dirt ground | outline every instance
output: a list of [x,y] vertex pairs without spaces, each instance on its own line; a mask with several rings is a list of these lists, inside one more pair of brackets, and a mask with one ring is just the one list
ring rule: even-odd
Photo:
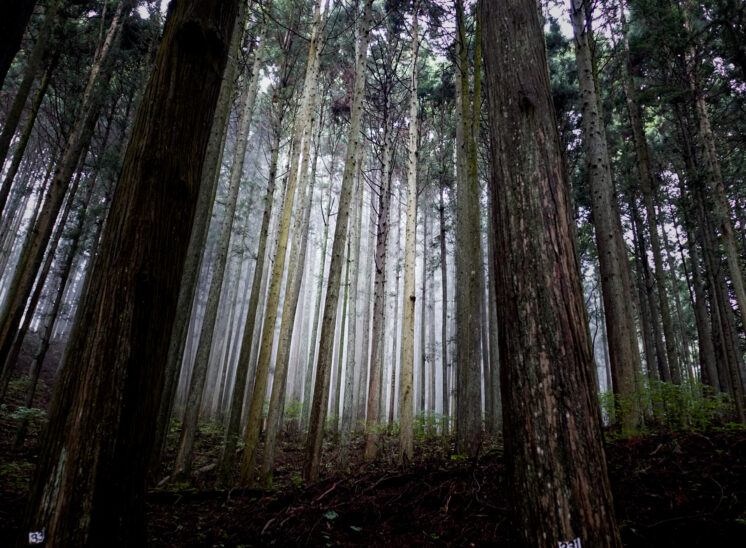
[[[209,465],[215,460],[220,433],[215,427],[206,427],[199,439],[194,469],[201,469],[190,486],[167,484],[148,493],[149,534],[153,547],[264,546],[512,546],[514,541],[509,514],[510,505],[500,439],[488,439],[476,463],[454,455],[452,445],[440,439],[420,440],[413,465],[396,466],[394,439],[385,438],[381,458],[374,465],[361,462],[362,439],[354,438],[348,446],[346,465],[332,443],[326,447],[321,481],[305,486],[301,480],[302,438],[286,434],[272,490],[214,491],[214,472]],[[732,427],[699,433],[670,433],[607,442],[606,449],[617,517],[626,547],[746,546],[746,431]],[[16,533],[38,448],[39,425],[36,421],[21,453],[10,451],[17,421],[10,416],[20,400],[11,398],[0,414],[0,543]],[[41,388],[41,401],[47,401],[51,392],[45,383]]]

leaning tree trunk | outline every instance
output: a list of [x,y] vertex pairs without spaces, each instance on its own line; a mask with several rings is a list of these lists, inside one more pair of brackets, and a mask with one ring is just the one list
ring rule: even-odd
[[534,0],[496,0],[482,3],[485,63],[491,135],[493,141],[491,191],[494,198],[492,212],[495,231],[495,271],[499,318],[510,319],[499,324],[499,335],[506,457],[513,496],[513,515],[519,538],[525,546],[556,546],[578,539],[577,545],[600,547],[621,547],[604,454],[594,375],[594,364],[574,242],[572,212],[552,100],[547,59],[538,9]]
[[602,289],[606,318],[614,393],[624,401],[624,411],[618,414],[619,425],[625,433],[637,428],[639,420],[639,408],[635,394],[635,376],[641,369],[637,336],[630,296],[632,295],[629,267],[610,170],[610,164],[603,118],[600,109],[600,99],[596,84],[596,73],[591,52],[590,9],[587,4],[588,0],[571,0],[570,12],[575,39],[575,53],[581,92],[583,131],[589,174],[591,199],[601,273]]
[[204,314],[190,385],[174,469],[174,476],[183,481],[190,476],[194,444],[208,367],[212,342],[227,262],[233,225],[248,142],[249,133],[257,94],[267,26],[266,19],[262,26],[250,77],[250,82],[246,82],[240,103],[240,112],[236,142],[231,169],[227,202],[216,254],[209,294]]
[[175,3],[170,10],[161,43],[124,158],[123,165],[87,293],[83,297],[50,412],[50,418],[29,499],[24,533],[45,530],[48,546],[141,546],[146,544],[144,500],[148,459],[153,445],[153,428],[164,381],[164,365],[174,318],[180,278],[198,194],[199,179],[238,2],[205,0]]
[[15,270],[8,293],[0,315],[0,363],[4,363],[8,356],[13,341],[22,319],[25,307],[41,264],[56,221],[68,189],[68,185],[83,151],[87,149],[94,131],[103,97],[103,91],[109,81],[113,68],[111,49],[116,47],[122,25],[123,17],[128,16],[130,0],[125,0],[121,4],[110,26],[105,40],[97,54],[96,61],[92,67],[75,122],[67,140],[38,218],[34,223],[32,232],[24,243],[20,258]]
[[239,52],[247,11],[245,3],[241,2],[232,35],[227,63],[224,72],[206,151],[193,227],[192,228],[179,291],[176,316],[172,332],[166,363],[164,390],[156,422],[155,448],[150,460],[149,471],[152,480],[160,465],[163,455],[181,369],[189,333],[190,320],[203,259],[208,229],[216,196],[225,137],[234,94]]

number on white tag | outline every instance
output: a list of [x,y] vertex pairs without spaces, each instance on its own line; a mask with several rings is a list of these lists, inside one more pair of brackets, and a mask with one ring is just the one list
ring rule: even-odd
[[29,532],[29,545],[37,545],[43,543],[45,539],[45,531],[38,531],[36,532]]

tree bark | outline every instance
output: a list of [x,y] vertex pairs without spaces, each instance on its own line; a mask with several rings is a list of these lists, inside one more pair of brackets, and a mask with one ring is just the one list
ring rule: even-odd
[[152,430],[162,390],[164,366],[190,227],[193,219],[204,155],[238,5],[238,1],[203,0],[199,2],[177,2],[171,8],[154,66],[130,139],[100,248],[71,338],[52,406],[35,478],[29,497],[25,532],[46,530],[47,546],[145,545],[146,541],[144,498],[147,466],[154,439]]
[[505,423],[505,448],[513,498],[513,517],[523,546],[553,546],[579,538],[584,546],[621,547],[607,473],[595,387],[592,352],[573,237],[573,222],[551,94],[546,53],[536,3],[525,0],[497,0],[482,3],[485,63],[491,135],[493,141],[491,190],[494,198],[492,212],[495,231],[495,270],[499,318],[511,318],[499,325],[503,407]]
[[606,319],[614,392],[623,402],[625,411],[617,415],[623,432],[635,431],[639,422],[639,408],[635,396],[635,378],[641,367],[636,330],[630,296],[631,290],[629,267],[611,175],[604,123],[600,107],[600,99],[596,85],[596,74],[591,51],[590,8],[586,0],[572,0],[570,12],[574,35],[576,61],[580,86],[582,110],[583,133],[589,177],[592,207],[601,274],[602,289]]
[[[414,405],[413,390],[414,357],[415,291],[416,234],[417,220],[417,190],[418,144],[419,125],[418,120],[418,72],[417,68],[419,48],[418,19],[419,2],[415,1],[413,8],[413,16],[411,29],[412,43],[411,61],[412,69],[410,84],[407,185],[407,195],[404,276],[404,301],[403,308],[400,391],[400,431],[399,435],[400,449],[400,462],[405,463],[413,460],[413,410]],[[421,407],[424,408],[424,359],[422,359],[422,378],[420,399]],[[425,276],[423,276],[423,302],[421,322],[425,322],[424,307],[424,285]],[[425,352],[423,335],[421,352],[424,358]],[[425,219],[424,240],[428,237]]]

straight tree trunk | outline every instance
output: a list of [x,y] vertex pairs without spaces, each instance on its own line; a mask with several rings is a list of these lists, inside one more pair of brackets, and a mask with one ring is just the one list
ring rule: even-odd
[[441,181],[439,209],[440,249],[440,256],[442,291],[442,320],[441,331],[442,375],[442,407],[443,423],[442,428],[444,437],[449,434],[449,386],[448,379],[449,375],[448,348],[448,287],[447,283],[448,277],[446,236],[444,195],[445,187]]
[[373,298],[373,286],[375,279],[375,254],[373,253],[374,243],[377,236],[377,231],[373,229],[374,222],[373,217],[373,197],[371,194],[371,201],[367,231],[366,252],[368,265],[366,269],[367,277],[367,287],[364,291],[363,324],[362,331],[363,336],[362,345],[362,361],[360,365],[360,372],[357,383],[356,398],[356,419],[362,430],[366,418],[367,404],[368,371],[371,366],[369,359],[372,353],[370,349],[371,315],[371,302]]
[[[500,323],[501,374],[508,478],[512,487],[513,517],[519,538],[524,546],[555,546],[576,540],[584,546],[621,547],[604,455],[593,369],[594,365],[573,236],[573,220],[551,93],[546,52],[536,3],[526,0],[497,0],[481,3],[484,25],[485,64],[492,143],[492,212],[495,230],[495,270],[499,317],[511,319]],[[520,272],[520,283],[515,282],[515,273]]]
[[357,36],[354,91],[350,114],[350,124],[340,197],[333,241],[326,300],[322,317],[319,356],[307,437],[305,447],[303,476],[308,481],[316,481],[318,477],[328,394],[328,386],[332,360],[333,344],[342,267],[352,191],[354,187],[356,170],[357,149],[360,145],[367,55],[372,19],[372,8],[373,0],[364,0],[362,16],[358,20],[360,25]]
[[[463,0],[456,0],[457,34],[457,155],[461,173],[457,178],[456,213],[456,286],[457,348],[457,413],[456,418],[457,452],[476,458],[481,442],[481,335],[480,316],[483,293],[479,271],[483,264],[480,240],[479,183],[477,176],[477,142],[474,134],[473,113],[469,107],[469,68]],[[479,112],[481,91],[481,27],[477,16],[477,35],[475,39],[474,88],[474,112]]]
[[623,400],[625,412],[618,414],[619,425],[623,432],[632,432],[637,428],[639,421],[639,410],[635,394],[635,378],[641,367],[637,337],[630,297],[631,291],[629,267],[610,170],[610,165],[604,123],[600,108],[600,99],[596,83],[596,74],[591,51],[590,8],[586,0],[571,0],[570,14],[574,33],[576,63],[579,77],[582,108],[583,133],[588,166],[592,207],[601,272],[601,278],[614,389],[615,395]]
[[[389,401],[388,425],[389,429],[393,429],[395,417],[396,388],[397,368],[397,362],[396,358],[398,342],[398,327],[399,309],[400,295],[399,291],[400,283],[399,283],[402,266],[400,258],[401,242],[401,208],[402,200],[399,194],[396,198],[397,204],[395,249],[393,261],[395,274],[393,291],[391,291],[394,297],[394,304],[392,338],[392,353],[390,383],[389,389],[391,394]],[[384,318],[383,326],[387,323]],[[398,383],[401,385],[401,378]]]
[[[407,184],[406,233],[404,272],[404,301],[403,310],[400,390],[399,394],[400,406],[400,461],[405,463],[413,460],[413,383],[414,361],[415,287],[416,236],[417,216],[417,182],[419,129],[418,114],[418,71],[417,67],[419,47],[418,20],[419,1],[415,1],[413,8],[413,17],[411,30],[412,42],[411,62],[412,70],[410,85]],[[423,329],[421,353],[425,356],[424,339],[424,282],[425,278],[423,269],[423,302],[421,318]],[[421,406],[424,410],[424,358],[422,361]],[[427,220],[424,216],[424,242],[427,238]],[[423,248],[423,267],[426,254]]]
[[359,297],[360,246],[363,208],[363,156],[364,152],[362,145],[358,150],[357,166],[358,166],[356,195],[355,199],[357,204],[350,236],[353,247],[348,259],[351,272],[350,287],[351,294],[349,311],[348,349],[345,376],[345,390],[344,395],[341,427],[342,439],[341,446],[345,452],[342,462],[346,460],[346,451],[352,429],[354,412],[353,404],[355,372],[357,368],[356,354],[358,317],[357,308]]
[[164,366],[184,259],[197,198],[200,173],[238,3],[210,0],[177,3],[171,8],[154,66],[128,145],[99,254],[77,318],[51,408],[49,422],[29,498],[24,532],[46,530],[47,546],[143,546],[146,542],[144,498],[148,460],[152,449],[154,423],[163,386]]

